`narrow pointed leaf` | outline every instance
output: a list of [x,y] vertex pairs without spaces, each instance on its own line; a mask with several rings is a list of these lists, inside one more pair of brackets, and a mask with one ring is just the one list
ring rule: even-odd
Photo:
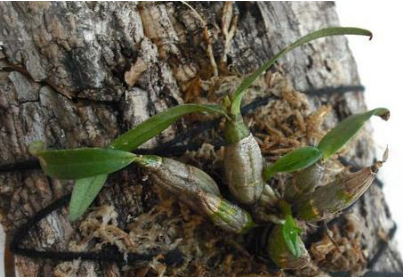
[[283,225],[282,231],[286,244],[293,255],[298,258],[301,256],[301,249],[299,243],[299,234],[301,231],[297,226],[292,217],[292,216],[288,215],[290,216],[286,216],[286,219]]
[[184,104],[171,108],[156,115],[143,122],[133,129],[130,130],[122,135],[112,142],[111,147],[116,149],[128,151],[132,151],[139,146],[148,140],[157,135],[168,127],[173,123],[189,113],[200,112],[212,112],[219,113],[227,117],[229,117],[221,106],[210,104]]
[[369,31],[364,29],[348,27],[330,27],[313,32],[297,40],[283,49],[270,60],[262,65],[258,70],[249,76],[245,78],[241,84],[235,92],[234,99],[231,106],[231,114],[236,115],[240,113],[240,107],[243,96],[246,91],[259,76],[273,65],[278,59],[282,57],[289,52],[298,47],[311,41],[315,40],[319,38],[338,35],[359,35],[368,36],[372,39],[372,33]]
[[93,177],[86,178],[77,180],[75,183],[72,194],[70,202],[69,211],[70,219],[73,221],[77,220],[78,218],[82,216],[94,200],[102,188],[108,176],[109,175],[103,174],[105,175],[100,175]]
[[98,148],[79,148],[77,149],[57,150],[53,150],[38,152],[35,155],[40,161],[42,168],[46,174],[54,178],[61,179],[80,179],[98,175],[111,173],[119,170],[133,162],[138,156],[128,152],[110,149]]
[[288,153],[279,159],[273,164],[267,167],[264,173],[264,179],[267,180],[271,178],[275,174],[281,172],[292,172],[300,170],[308,167],[312,165],[318,161],[322,156],[322,152],[318,148],[309,146],[305,147],[298,148]]
[[374,115],[378,116],[385,120],[388,120],[390,113],[388,109],[382,108],[378,108],[364,113],[356,114],[352,115],[342,121],[334,128],[323,137],[318,146],[318,147],[323,153],[324,160],[328,158],[336,152],[353,138],[355,134],[359,131],[370,118]]
[[[165,129],[185,115],[194,112],[216,112],[221,114],[227,116],[223,108],[217,105],[210,105],[186,104],[171,108],[154,116],[138,125],[138,126],[119,137],[112,143],[111,147],[120,150],[132,151],[133,150]],[[78,197],[73,195],[70,205],[70,215],[73,221],[74,220],[83,214],[97,194],[102,186],[101,180],[106,179],[107,175],[97,175],[99,176],[90,177],[80,180],[78,180],[75,186],[80,186],[81,188],[76,189],[81,192]],[[40,145],[34,145],[33,150],[42,149]],[[82,188],[86,186],[89,187],[87,191]]]

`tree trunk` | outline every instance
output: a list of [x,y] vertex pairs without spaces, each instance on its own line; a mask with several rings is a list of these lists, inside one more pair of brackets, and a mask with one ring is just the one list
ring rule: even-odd
[[[248,74],[290,42],[314,30],[339,25],[333,2],[282,2],[236,3],[232,6],[221,2],[191,2],[197,13],[180,2],[125,3],[119,2],[1,2],[0,7],[0,129],[0,220],[9,240],[16,234],[16,230],[46,206],[71,192],[72,183],[51,179],[45,176],[26,149],[32,141],[43,140],[49,148],[105,147],[116,137],[154,114],[181,103],[216,99],[206,90],[229,74],[236,77]],[[128,264],[110,261],[58,261],[54,259],[30,258],[19,255],[14,256],[15,269],[20,276],[138,276],[152,276],[165,270],[165,276],[258,276],[268,276],[273,273],[264,260],[251,255],[244,248],[243,239],[220,231],[206,221],[175,202],[162,200],[172,198],[153,187],[139,170],[133,166],[111,176],[89,213],[79,222],[70,223],[66,207],[55,210],[37,224],[22,243],[24,247],[50,252],[63,251],[103,251],[108,243],[123,252],[164,253],[178,247],[184,260],[180,265],[169,265],[157,256],[150,262]],[[325,122],[325,130],[343,117],[366,109],[362,90],[355,63],[344,37],[334,37],[308,44],[290,53],[263,80],[266,90],[249,94],[245,102],[268,96],[293,104],[291,100],[275,90],[291,91],[296,98],[295,109],[299,109],[303,100],[307,99],[310,113],[325,104],[332,108]],[[337,271],[348,271],[359,275],[366,270],[396,272],[403,268],[394,240],[388,243],[387,247],[375,264],[371,263],[385,243],[394,226],[380,186],[373,186],[331,229],[341,249],[342,255],[331,249],[321,259],[314,243],[325,244],[326,236],[321,233],[311,246],[312,262],[308,268],[292,274],[310,276]],[[220,140],[221,125],[203,124],[212,121],[210,117],[195,116],[187,118],[144,145],[142,149],[170,155],[202,167],[220,182],[221,151],[214,138]],[[374,148],[368,130],[342,155],[348,161],[361,167],[370,165],[374,159]],[[268,102],[247,117],[254,129],[265,135],[258,123],[268,112]],[[209,53],[209,39],[218,68],[219,78],[215,77]],[[237,28],[232,39],[222,21],[236,24]],[[274,159],[282,152],[268,147],[265,158]],[[194,124],[212,127],[195,135]],[[284,149],[295,147],[292,143],[283,141],[275,147]],[[303,144],[314,138],[305,135],[298,138],[297,143]],[[179,154],[172,149],[185,149],[192,146],[194,151]],[[201,17],[212,36],[206,40]],[[309,226],[308,234],[317,233],[316,227]],[[221,57],[227,57],[227,62],[218,62]],[[207,142],[198,149],[199,142]],[[306,94],[297,94],[294,89]],[[325,248],[335,247],[330,243]],[[104,223],[98,218],[103,215]]]

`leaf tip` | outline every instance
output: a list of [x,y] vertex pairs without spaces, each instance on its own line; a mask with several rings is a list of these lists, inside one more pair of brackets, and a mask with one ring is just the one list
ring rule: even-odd
[[383,108],[377,108],[370,111],[369,112],[370,114],[371,112],[373,116],[374,115],[378,116],[382,119],[386,121],[388,121],[390,117],[390,110],[382,107]]
[[28,147],[28,152],[32,155],[34,156],[38,156],[39,153],[45,151],[46,148],[44,142],[42,141],[33,141]]
[[390,111],[386,109],[385,110],[385,111],[378,115],[383,119],[383,120],[388,121],[390,117]]

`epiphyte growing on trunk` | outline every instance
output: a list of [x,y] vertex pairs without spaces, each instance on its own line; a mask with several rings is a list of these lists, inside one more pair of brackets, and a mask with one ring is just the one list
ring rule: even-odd
[[[274,224],[271,232],[272,236],[267,242],[268,252],[271,258],[281,269],[298,269],[303,267],[309,262],[309,255],[300,237],[300,231],[294,218],[310,220],[317,220],[337,214],[340,210],[355,201],[369,186],[375,173],[374,166],[367,178],[356,177],[350,180],[363,180],[363,186],[347,186],[342,198],[344,205],[336,205],[317,213],[318,197],[324,193],[316,187],[321,178],[317,168],[341,147],[346,144],[371,116],[376,115],[386,118],[389,114],[388,110],[381,108],[347,118],[326,135],[317,146],[308,146],[297,149],[285,155],[275,163],[264,168],[263,158],[258,144],[243,120],[240,110],[242,99],[250,85],[265,71],[271,67],[279,58],[300,45],[322,37],[347,34],[371,36],[370,32],[362,29],[335,27],[314,32],[296,41],[285,48],[243,81],[233,94],[228,96],[222,105],[209,104],[205,105],[189,104],[174,107],[152,117],[116,139],[108,148],[87,148],[64,150],[47,150],[39,144],[31,146],[31,153],[40,159],[44,171],[52,177],[77,180],[72,196],[70,208],[70,217],[74,220],[80,217],[89,206],[101,189],[109,174],[122,168],[133,162],[143,168],[147,169],[154,184],[163,187],[189,206],[209,219],[217,226],[227,231],[242,234],[262,224]],[[151,155],[147,156],[135,155],[130,152],[165,129],[183,116],[195,112],[211,112],[220,114],[226,118],[225,136],[226,140],[224,167],[230,192],[239,203],[248,205],[244,209],[223,198],[215,181],[203,171],[172,159]],[[285,194],[285,200],[265,182],[277,173],[295,171],[302,176]],[[273,216],[273,223],[263,222],[255,222],[251,212],[256,205],[263,204],[271,206],[281,213]],[[300,199],[308,199],[305,203],[314,203],[304,207]],[[315,217],[305,216],[314,210]],[[266,200],[258,202],[262,197]]]

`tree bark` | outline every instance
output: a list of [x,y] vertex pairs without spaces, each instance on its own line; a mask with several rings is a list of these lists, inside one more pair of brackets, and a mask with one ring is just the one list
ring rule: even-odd
[[[106,146],[116,137],[151,116],[178,104],[204,98],[205,94],[188,91],[196,79],[204,84],[213,79],[213,71],[208,54],[208,46],[203,36],[203,25],[197,14],[182,3],[67,2],[1,2],[0,7],[0,141],[0,219],[8,237],[12,237],[18,227],[52,202],[71,192],[72,183],[49,179],[34,163],[26,148],[32,141],[43,140],[49,148],[100,147]],[[227,67],[218,69],[221,77],[230,72],[246,76],[286,45],[301,36],[324,27],[339,25],[333,2],[276,2],[234,3],[234,15],[238,20],[235,36],[229,41]],[[311,43],[293,51],[280,61],[274,71],[280,71],[297,91],[305,92],[311,106],[316,107],[326,104],[333,108],[324,126],[333,126],[344,116],[366,110],[356,66],[345,37],[334,37]],[[249,276],[268,271],[263,262],[239,249],[236,238],[214,250],[208,249],[213,236],[225,237],[225,233],[218,231],[206,220],[187,232],[179,230],[182,223],[198,217],[184,208],[170,203],[175,213],[156,218],[161,232],[175,232],[171,241],[164,235],[166,245],[157,245],[167,251],[176,244],[186,256],[185,266],[167,267],[166,276],[213,276],[230,275]],[[135,167],[130,167],[110,177],[94,206],[115,208],[116,216],[108,223],[128,233],[137,218],[151,221],[153,208],[162,206],[161,194],[146,181]],[[121,263],[104,263],[89,261],[62,262],[46,259],[34,259],[15,255],[15,268],[20,276],[133,276],[153,276],[151,272],[161,272],[164,264],[156,262],[146,265],[127,266]],[[57,251],[88,251],[101,248],[104,237],[100,236],[87,245],[83,242],[88,235],[80,222],[69,222],[67,208],[62,208],[50,214],[33,229],[23,246],[37,249]],[[376,254],[393,225],[381,188],[374,185],[347,214],[361,224],[359,230],[352,231],[358,238],[359,250],[365,261],[370,261]],[[191,4],[205,21],[210,32],[213,52],[217,62],[224,54],[226,35],[222,23],[224,2],[196,2]],[[368,127],[365,134],[342,156],[361,167],[370,165],[375,157]],[[394,272],[401,270],[402,265],[395,241],[390,241],[386,250],[371,270]],[[152,149],[192,130],[193,118],[182,121],[144,145],[143,149]],[[315,259],[309,269],[294,274],[310,276],[336,270]],[[203,158],[197,161],[197,155],[188,153],[181,157],[199,166]],[[235,263],[253,265],[253,268],[236,269],[232,264],[224,268],[234,258]],[[187,251],[185,244],[190,242],[196,238],[200,248]],[[202,166],[214,176],[219,175],[219,163],[214,167]],[[343,266],[359,275],[366,267]],[[353,87],[344,94],[337,93],[336,87]],[[213,262],[214,258],[223,262],[219,266]],[[201,134],[199,138],[204,139],[209,136]],[[253,101],[253,94],[246,101]]]

